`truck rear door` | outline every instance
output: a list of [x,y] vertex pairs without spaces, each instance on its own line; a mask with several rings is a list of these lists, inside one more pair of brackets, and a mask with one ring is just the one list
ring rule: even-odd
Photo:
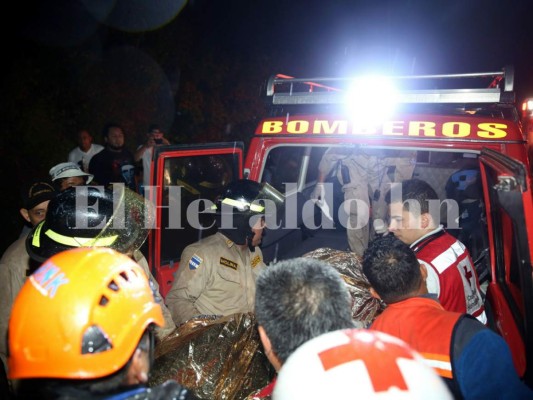
[[487,210],[489,234],[489,241],[491,249],[491,273],[492,277],[487,290],[487,305],[492,318],[491,327],[497,330],[510,346],[517,371],[531,384],[533,375],[533,295],[531,255],[533,250],[533,211],[531,185],[527,167],[522,163],[493,150],[485,149],[481,152],[480,163],[484,184],[484,193]]
[[214,216],[210,211],[211,205],[221,193],[223,187],[232,181],[242,178],[244,146],[242,142],[226,142],[224,143],[215,143],[162,146],[155,149],[152,164],[152,177],[150,193],[147,197],[151,199],[156,206],[156,229],[152,230],[148,242],[149,262],[152,272],[159,284],[161,295],[165,297],[172,284],[174,274],[178,267],[182,250],[188,245],[216,232]]

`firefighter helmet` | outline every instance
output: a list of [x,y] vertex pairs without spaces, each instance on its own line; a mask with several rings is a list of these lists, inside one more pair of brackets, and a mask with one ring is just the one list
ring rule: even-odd
[[146,239],[153,220],[153,211],[151,207],[146,205],[143,197],[121,185],[114,185],[113,189],[88,186],[72,187],[57,195],[49,204],[46,219],[31,230],[26,241],[26,247],[31,258],[39,262],[43,262],[53,255],[61,251],[77,247],[109,247],[127,255],[140,247]]
[[163,326],[164,322],[160,305],[155,302],[152,289],[143,270],[130,258],[111,249],[97,248],[79,248],[62,252],[49,259],[33,274],[27,279],[13,305],[8,333],[9,356],[9,378],[14,379],[42,378],[92,379],[109,375],[123,367],[131,357],[145,330],[152,324]]
[[330,398],[339,399],[357,398],[374,399],[451,399],[452,397],[445,384],[432,368],[424,363],[422,357],[401,340],[385,333],[369,330],[353,329],[330,332],[317,337],[305,343],[296,350],[283,365],[278,376],[273,395],[275,400],[290,400],[298,398],[304,398],[309,400]]
[[230,183],[226,187],[223,193],[215,203],[218,220],[218,227],[221,232],[235,243],[241,245],[246,244],[246,241],[253,236],[252,227],[256,224],[258,219],[265,216],[271,216],[276,217],[277,212],[284,201],[284,196],[267,183],[259,183],[255,181],[245,179],[241,179]]

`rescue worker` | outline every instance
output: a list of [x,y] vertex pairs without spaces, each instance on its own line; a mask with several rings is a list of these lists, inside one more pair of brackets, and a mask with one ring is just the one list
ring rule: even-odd
[[391,235],[372,241],[364,255],[363,270],[371,285],[372,294],[387,304],[384,312],[377,317],[370,328],[395,336],[405,341],[414,349],[419,352],[445,381],[456,398],[473,399],[533,399],[533,392],[521,382],[514,367],[511,353],[505,341],[501,337],[468,314],[446,311],[439,303],[435,294],[429,294],[426,286],[427,270],[424,263],[420,264],[414,251],[406,244]]
[[186,399],[188,392],[174,381],[168,381],[160,386],[147,388],[148,378],[154,353],[153,326],[164,327],[164,320],[160,305],[154,300],[153,289],[149,283],[143,270],[128,257],[110,249],[98,248],[78,248],[58,253],[48,260],[26,281],[16,299],[9,325],[9,379],[16,380],[16,391],[20,399],[172,399]]
[[417,179],[410,179],[392,188],[386,195],[386,202],[390,204],[390,220],[389,231],[412,248],[420,262],[425,265],[428,274],[427,283],[428,291],[437,295],[445,310],[470,314],[485,324],[487,320],[484,308],[484,303],[476,270],[467,248],[440,225],[440,212],[436,215],[432,215],[430,208],[431,202],[435,202],[440,205],[439,198],[435,191],[427,182]]
[[218,232],[186,247],[182,252],[180,265],[171,289],[166,297],[166,303],[176,324],[181,324],[193,317],[201,315],[230,315],[236,313],[252,312],[254,308],[255,280],[259,272],[265,268],[262,252],[259,247],[262,237],[264,225],[265,207],[257,201],[261,199],[273,200],[272,194],[275,190],[270,185],[249,180],[240,180],[229,183],[217,204],[217,222]]
[[170,313],[164,305],[157,282],[153,277],[147,262],[142,253],[138,250],[147,238],[154,217],[153,211],[143,197],[119,184],[114,184],[114,189],[85,186],[72,187],[60,193],[50,202],[45,220],[32,229],[26,240],[26,247],[31,258],[41,263],[56,253],[69,249],[79,247],[109,247],[129,256],[143,268],[156,294],[156,301],[161,304],[165,321],[164,327],[156,329],[156,336],[160,339],[164,338],[176,328]]
[[[26,225],[20,237],[8,247],[0,259],[0,398],[8,397],[9,388],[7,377],[7,344],[6,340],[9,318],[14,300],[27,277],[36,267],[28,255],[25,244],[27,234],[32,229]],[[52,184],[46,181],[35,180],[27,183],[21,191],[22,199],[20,214],[32,227],[44,220],[50,200],[54,198],[57,193]]]
[[359,329],[346,329],[326,333],[307,341],[292,354],[280,370],[273,396],[273,400],[287,400],[304,399],[308,400],[343,399],[396,400],[400,399],[433,400],[451,400],[452,396],[438,375],[424,363],[422,357],[402,340],[381,332]]
[[[326,262],[307,258],[295,258],[279,262],[270,266],[261,272],[257,280],[255,311],[259,334],[266,356],[276,371],[282,369],[285,361],[301,344],[325,332],[364,326],[360,322],[352,320],[350,305],[352,301],[345,283],[337,271]],[[246,398],[253,400],[270,398],[275,385],[275,381]]]
[[319,172],[315,188],[311,195],[311,199],[324,209],[326,194],[325,182],[330,175],[342,184],[344,195],[343,209],[348,217],[346,225],[349,248],[361,257],[374,231],[379,234],[386,232],[385,218],[387,209],[384,200],[384,195],[392,182],[399,182],[412,177],[415,164],[415,156],[413,152],[402,151],[388,152],[384,150],[372,149],[363,149],[329,148],[323,156],[319,164]]

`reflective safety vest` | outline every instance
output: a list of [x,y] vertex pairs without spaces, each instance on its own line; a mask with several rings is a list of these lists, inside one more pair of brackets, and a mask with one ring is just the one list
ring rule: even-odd
[[371,326],[372,329],[384,332],[402,339],[423,356],[429,366],[434,368],[437,373],[444,378],[453,379],[451,345],[454,327],[463,314],[445,311],[438,301],[428,297],[414,297],[388,305],[382,314],[378,316]]

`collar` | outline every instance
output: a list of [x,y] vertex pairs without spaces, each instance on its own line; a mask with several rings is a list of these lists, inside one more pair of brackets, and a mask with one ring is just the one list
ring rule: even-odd
[[429,232],[411,244],[410,247],[416,253],[422,249],[426,244],[430,242],[435,238],[440,236],[445,233],[444,229],[442,225],[439,225],[437,228]]
[[234,246],[235,244],[233,241],[228,238],[223,234],[219,232],[216,233],[220,235],[221,235],[223,240],[224,240],[228,248],[230,248]]

